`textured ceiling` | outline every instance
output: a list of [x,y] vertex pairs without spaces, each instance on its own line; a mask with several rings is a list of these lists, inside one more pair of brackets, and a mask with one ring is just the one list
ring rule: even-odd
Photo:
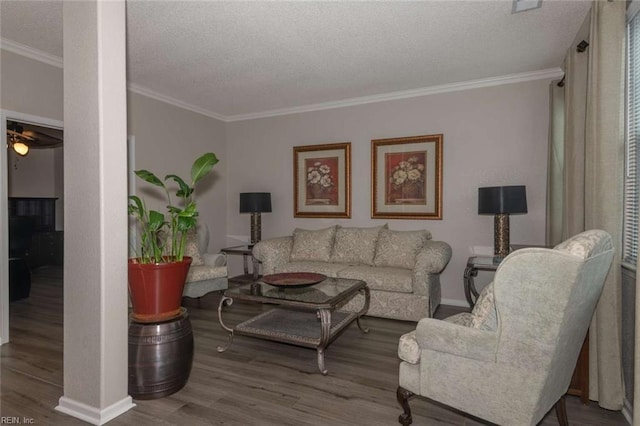
[[[127,1],[128,80],[132,84],[227,118],[395,92],[559,67],[590,6],[590,1],[545,1],[539,9],[512,15],[511,1],[339,2],[271,2]],[[60,2],[0,1],[1,37],[57,56],[62,56],[62,7]]]

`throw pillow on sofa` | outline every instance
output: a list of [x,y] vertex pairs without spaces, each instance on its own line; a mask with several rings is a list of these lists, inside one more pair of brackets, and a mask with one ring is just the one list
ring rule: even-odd
[[417,253],[425,244],[427,240],[431,238],[431,234],[427,230],[415,231],[395,231],[386,229],[382,229],[379,234],[374,262],[375,266],[384,267],[396,267],[410,269],[415,268],[415,258]]
[[331,261],[336,263],[373,265],[376,247],[380,231],[384,228],[386,229],[387,225],[367,228],[356,228],[338,227],[336,232]]
[[289,261],[322,261],[327,262],[330,260],[336,232],[336,225],[328,228],[317,230],[308,230],[296,228],[293,233],[293,243]]

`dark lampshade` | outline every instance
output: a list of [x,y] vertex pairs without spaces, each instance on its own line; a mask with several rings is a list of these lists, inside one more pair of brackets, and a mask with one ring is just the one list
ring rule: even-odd
[[270,193],[262,192],[256,192],[252,193],[240,193],[240,213],[253,213],[272,212]]
[[515,186],[508,186],[486,187],[478,188],[478,214],[522,214],[527,212],[526,187],[523,185],[517,185]]

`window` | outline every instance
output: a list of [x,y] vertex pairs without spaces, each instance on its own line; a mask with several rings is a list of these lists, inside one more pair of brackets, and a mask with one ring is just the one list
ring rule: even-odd
[[631,18],[628,22],[627,47],[627,74],[627,125],[624,205],[623,262],[635,265],[637,260],[638,250],[638,231],[640,207],[639,184],[638,146],[640,137],[640,16],[637,12],[639,8],[635,7],[635,11],[629,10]]

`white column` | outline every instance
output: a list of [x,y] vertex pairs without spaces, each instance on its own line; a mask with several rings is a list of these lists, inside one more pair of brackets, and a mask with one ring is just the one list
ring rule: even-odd
[[64,97],[65,138],[64,161],[65,208],[64,299],[64,393],[55,409],[94,424],[103,424],[131,408],[133,404],[127,392],[127,231],[126,84],[125,1],[64,1]]

